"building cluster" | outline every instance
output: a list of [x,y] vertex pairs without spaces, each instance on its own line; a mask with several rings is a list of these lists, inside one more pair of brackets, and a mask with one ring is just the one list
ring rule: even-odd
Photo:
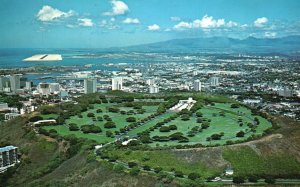
[[15,164],[19,162],[18,159],[18,148],[14,146],[8,146],[4,147],[0,147],[0,173],[2,173],[6,171],[9,167],[15,166]]

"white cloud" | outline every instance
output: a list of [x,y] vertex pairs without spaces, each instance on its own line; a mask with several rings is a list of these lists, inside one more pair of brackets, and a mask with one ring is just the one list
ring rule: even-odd
[[80,27],[81,26],[88,27],[92,27],[94,24],[91,19],[85,18],[80,18],[82,19],[78,19]]
[[127,5],[128,4],[126,4],[122,1],[116,0],[112,0],[111,2],[112,6],[112,10],[109,12],[105,12],[104,15],[109,16],[113,16],[122,15],[129,11],[129,9]]
[[192,28],[192,24],[187,22],[183,22],[183,21],[179,23],[174,26],[174,29],[182,30],[183,29],[188,29]]
[[225,25],[225,21],[224,19],[220,19],[216,20],[211,16],[206,15],[200,20],[198,19],[193,21],[193,27],[198,28],[211,28],[220,27]]
[[100,27],[111,30],[116,29],[120,28],[119,27],[119,25],[116,25],[114,21],[116,20],[109,19],[111,20],[106,21],[108,20],[102,20],[100,23]]
[[160,26],[156,24],[152,24],[154,25],[149,25],[148,28],[148,30],[153,31],[160,30]]
[[174,21],[181,21],[181,18],[176,16],[173,16],[169,18],[171,19],[169,20]]
[[173,28],[176,30],[180,30],[196,28],[200,28],[207,31],[209,29],[222,27],[225,28],[235,27],[239,26],[239,24],[233,21],[225,22],[225,19],[215,19],[211,16],[206,15],[201,18],[202,19],[197,19],[191,22],[188,22],[182,21],[174,26]]
[[275,38],[277,35],[277,33],[275,32],[265,32],[265,37],[270,38]]
[[61,18],[66,18],[74,15],[76,13],[72,10],[68,11],[69,12],[64,12],[57,9],[50,7],[52,6],[44,5],[41,10],[40,9],[36,16],[38,20],[42,21],[43,22],[49,22],[57,20]]
[[259,27],[261,27],[265,26],[265,25],[268,21],[269,20],[265,17],[260,17],[262,18],[257,18],[254,22],[254,26]]
[[127,19],[123,20],[123,23],[130,24],[136,24],[140,23],[139,19],[135,18],[125,18]]

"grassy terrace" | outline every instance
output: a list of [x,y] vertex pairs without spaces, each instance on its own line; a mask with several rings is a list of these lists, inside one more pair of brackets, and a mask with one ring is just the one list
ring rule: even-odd
[[[242,106],[236,107],[232,107],[235,102],[222,97],[210,96],[205,96],[197,101],[203,106],[190,115],[188,120],[182,120],[180,115],[174,119],[164,123],[162,127],[176,126],[177,129],[166,131],[161,131],[160,127],[154,128],[157,124],[175,115],[177,112],[168,111],[157,116],[147,121],[140,126],[128,130],[127,135],[134,136],[148,131],[148,135],[152,142],[147,144],[153,147],[158,146],[168,146],[201,144],[204,145],[224,145],[229,141],[233,142],[238,141],[242,141],[254,135],[261,135],[264,131],[272,126],[270,122],[261,116],[254,116],[249,108]],[[157,112],[159,104],[154,103],[141,102],[137,104],[145,111],[140,113],[137,108],[129,107],[122,102],[114,103],[106,103],[89,105],[88,110],[77,115],[74,115],[64,121],[65,122],[56,126],[45,126],[41,128],[48,130],[55,129],[59,135],[68,135],[72,134],[78,137],[91,139],[100,143],[111,142],[115,140],[114,135],[117,135],[120,130],[134,124],[125,120],[129,117],[134,117],[137,122],[150,116]],[[97,133],[83,133],[80,128],[84,125],[94,125],[101,128],[103,132]],[[188,141],[170,140],[157,140],[152,137],[169,137],[175,133],[182,133],[182,136]],[[98,116],[104,118],[105,115],[109,116],[116,126],[112,128],[105,128],[106,119],[98,120]],[[55,119],[60,115],[56,114],[42,115],[43,119]],[[80,130],[74,131],[69,131],[69,124],[76,124]],[[259,119],[259,124],[251,131],[249,124],[254,124],[255,118]],[[222,134],[221,138],[215,139],[210,138],[216,134]],[[195,127],[200,128],[191,137],[190,134]],[[202,113],[201,117],[202,122],[199,122],[199,116],[196,115],[197,111]],[[111,107],[117,108],[120,110],[116,112],[109,111]],[[237,133],[241,131],[245,132],[243,136],[237,137]],[[202,125],[208,121],[209,125],[206,129]],[[88,117],[89,112],[95,115],[93,117]],[[112,136],[107,135],[108,131]],[[97,112],[100,108],[102,112]],[[206,102],[208,99],[209,103]]]

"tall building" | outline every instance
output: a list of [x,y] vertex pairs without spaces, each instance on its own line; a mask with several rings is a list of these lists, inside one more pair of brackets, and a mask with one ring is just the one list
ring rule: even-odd
[[210,80],[210,85],[213,86],[219,86],[219,77],[211,77]]
[[154,93],[158,93],[159,91],[159,87],[158,86],[154,84],[155,85],[150,85],[149,88],[149,93],[154,94]]
[[50,93],[56,93],[60,92],[60,84],[58,83],[50,83],[49,87],[50,89]]
[[20,85],[21,87],[20,81],[21,75],[15,74],[16,75],[11,75],[10,77],[10,81],[11,91],[14,92],[19,89],[20,89]]
[[0,91],[4,91],[6,89],[4,88],[9,88],[10,86],[10,79],[8,77],[4,76],[0,76]]
[[33,85],[32,81],[26,81],[25,86],[26,91],[27,90],[31,90]]
[[18,161],[18,148],[13,146],[7,146],[5,147],[1,147],[0,150],[0,173],[1,173],[7,170],[7,168],[14,166]]
[[38,92],[42,95],[49,95],[50,93],[50,84],[48,83],[39,83],[39,85],[37,87]]
[[122,83],[123,85],[123,81],[122,77],[114,77],[116,78],[112,78],[112,90],[122,90],[123,88]]
[[97,90],[96,86],[97,82],[97,80],[92,78],[86,78],[88,79],[84,79],[84,93],[86,94],[91,93],[95,93]]
[[194,83],[194,90],[197,91],[201,91],[201,84],[200,80],[195,80]]

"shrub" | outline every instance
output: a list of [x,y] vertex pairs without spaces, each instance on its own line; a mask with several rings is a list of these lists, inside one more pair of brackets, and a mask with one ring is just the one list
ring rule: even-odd
[[113,137],[113,132],[109,131],[106,131],[106,136],[109,137]]
[[34,116],[28,119],[30,120],[28,121],[32,122],[36,122],[40,120],[43,120],[43,117],[41,116]]
[[155,173],[158,173],[162,171],[162,168],[158,166],[159,167],[155,167],[154,170]]
[[130,161],[132,162],[128,162],[128,167],[131,168],[138,166],[139,165],[135,162],[134,162]]
[[115,107],[111,107],[107,110],[110,112],[114,113],[118,113],[120,110],[120,109]]
[[243,177],[237,176],[235,177],[233,177],[233,183],[240,184],[245,182],[245,179]]
[[201,176],[197,173],[190,173],[188,176],[189,179],[194,180],[195,180]]
[[129,172],[130,175],[134,176],[139,174],[140,170],[138,167],[133,167],[135,168],[132,168]]
[[266,179],[265,177],[265,182],[269,184],[275,184],[276,180],[272,177],[267,177]]
[[145,171],[150,171],[151,169],[151,167],[147,165],[144,165],[143,168]]
[[125,167],[121,164],[116,164],[113,166],[113,170],[117,172],[121,172],[124,171]]
[[169,128],[171,130],[177,130],[177,126],[175,125],[170,125]]
[[102,113],[102,109],[98,109],[97,108],[96,113]]
[[180,171],[175,171],[174,173],[175,177],[179,177],[182,178],[183,177],[183,173]]
[[248,176],[248,181],[251,182],[257,183],[256,182],[258,181],[258,177],[254,176],[250,176],[249,178]]
[[93,125],[84,125],[82,126],[81,127],[81,131],[84,133],[98,133],[102,132],[102,129],[100,127]]

